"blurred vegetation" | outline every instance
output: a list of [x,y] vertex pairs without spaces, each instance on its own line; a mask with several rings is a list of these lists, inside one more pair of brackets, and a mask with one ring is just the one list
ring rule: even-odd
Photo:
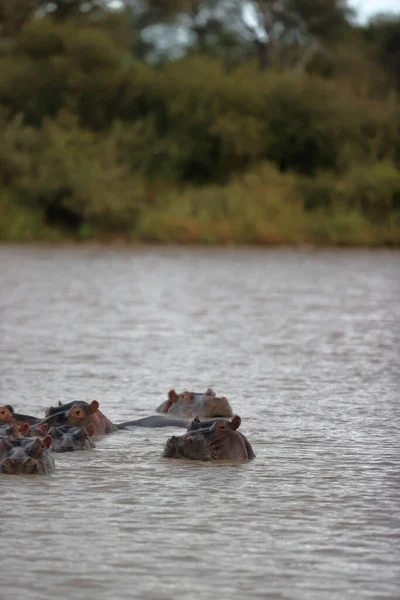
[[0,1],[0,240],[120,239],[150,242],[283,244],[302,243],[349,245],[400,245],[400,17],[380,16],[364,27],[355,25],[344,0],[245,1],[241,0],[140,0],[110,5],[100,0]]

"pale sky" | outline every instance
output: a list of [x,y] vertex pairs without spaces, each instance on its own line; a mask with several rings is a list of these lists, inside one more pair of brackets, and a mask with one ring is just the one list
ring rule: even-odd
[[[350,6],[354,8],[357,12],[357,20],[364,23],[373,15],[380,12],[394,12],[400,15],[400,0],[348,0]],[[111,0],[110,5],[116,8],[122,5],[121,0]]]
[[400,14],[400,0],[349,0],[349,5],[357,11],[358,15],[358,19],[362,22],[367,21],[370,16],[379,12],[395,12]]

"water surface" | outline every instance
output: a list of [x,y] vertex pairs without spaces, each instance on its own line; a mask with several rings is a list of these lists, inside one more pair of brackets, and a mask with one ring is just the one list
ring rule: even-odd
[[161,453],[166,438],[180,430],[140,430],[118,433],[101,439],[93,452],[56,455],[57,472],[47,477],[0,477],[2,553],[0,563],[0,598],[120,600],[135,598],[154,600],[261,598],[297,600],[399,599],[400,595],[400,379],[400,253],[383,251],[205,250],[188,249],[46,248],[4,246],[0,248],[0,403],[11,403],[18,411],[41,415],[46,407],[58,401],[99,399],[102,410],[116,422],[151,414],[170,389],[202,391],[211,386],[229,398],[258,457],[251,464],[217,466],[162,460]]

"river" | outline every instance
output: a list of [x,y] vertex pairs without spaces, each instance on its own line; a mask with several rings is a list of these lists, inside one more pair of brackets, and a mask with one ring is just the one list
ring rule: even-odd
[[38,415],[58,401],[98,399],[101,410],[115,422],[152,414],[170,389],[202,391],[210,386],[229,399],[257,456],[253,462],[240,465],[189,464],[160,458],[166,438],[181,430],[145,429],[116,433],[99,440],[94,451],[56,455],[56,472],[49,476],[0,476],[1,598],[97,600],[204,600],[259,599],[295,600],[400,599],[400,253],[395,251],[214,249],[2,246],[0,250],[0,404],[12,404],[18,411]]

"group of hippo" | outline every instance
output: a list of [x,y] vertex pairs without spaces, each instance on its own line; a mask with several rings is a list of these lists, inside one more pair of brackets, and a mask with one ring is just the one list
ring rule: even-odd
[[205,461],[223,460],[248,461],[255,457],[251,446],[247,439],[238,429],[241,423],[240,417],[234,414],[226,397],[217,397],[213,389],[208,389],[205,393],[185,392],[178,394],[172,389],[168,394],[168,398],[155,410],[160,414],[118,424],[112,423],[99,409],[99,403],[95,400],[89,403],[82,401],[76,401],[48,408],[43,418],[17,413],[11,405],[0,406],[0,474],[50,474],[55,468],[53,453],[80,450],[89,450],[95,447],[93,439],[120,430],[126,430],[135,427],[182,427],[187,430],[183,435],[170,437],[166,443],[163,454],[164,458],[185,459]]

